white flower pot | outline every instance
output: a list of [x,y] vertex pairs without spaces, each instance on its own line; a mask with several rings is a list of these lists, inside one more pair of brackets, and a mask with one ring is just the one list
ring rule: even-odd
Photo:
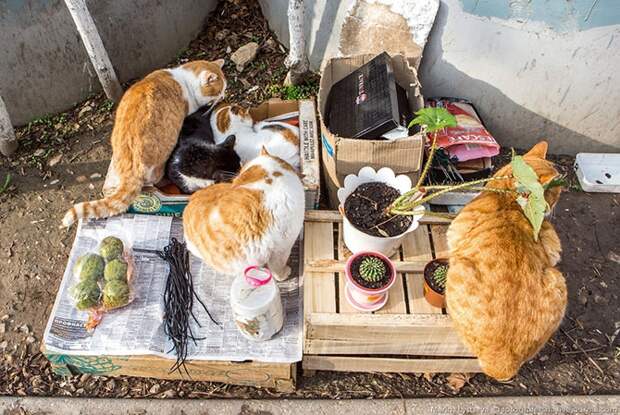
[[419,215],[414,215],[410,227],[402,234],[390,237],[383,237],[370,235],[359,230],[351,224],[344,213],[344,207],[345,201],[349,195],[353,193],[361,184],[372,182],[382,182],[398,190],[401,195],[412,188],[412,184],[410,178],[404,175],[400,175],[396,176],[392,169],[385,167],[376,171],[371,167],[366,166],[360,169],[357,175],[352,174],[345,177],[344,183],[344,187],[340,188],[337,193],[339,201],[339,209],[343,217],[343,240],[348,249],[353,253],[357,253],[365,251],[372,251],[379,252],[389,257],[397,250],[405,236],[416,229],[425,210],[423,206],[419,206],[415,209],[420,212]]

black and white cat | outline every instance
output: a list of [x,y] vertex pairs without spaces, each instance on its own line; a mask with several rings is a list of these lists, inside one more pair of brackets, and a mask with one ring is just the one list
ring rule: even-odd
[[223,142],[216,144],[214,140],[209,119],[210,113],[200,110],[185,119],[183,126],[180,133],[178,143],[167,163],[167,176],[183,193],[189,194],[218,182],[227,181],[233,178],[240,169],[240,159],[234,148],[236,137],[232,135],[228,136]]

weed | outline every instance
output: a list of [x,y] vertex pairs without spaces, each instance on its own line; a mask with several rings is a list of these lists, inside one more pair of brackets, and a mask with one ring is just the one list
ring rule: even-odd
[[318,82],[307,82],[300,85],[282,85],[272,84],[268,90],[272,97],[277,97],[286,100],[295,100],[306,99],[312,97],[316,95],[318,90]]
[[5,178],[4,183],[0,188],[0,194],[3,194],[9,187],[11,183],[12,177],[10,173],[8,173]]

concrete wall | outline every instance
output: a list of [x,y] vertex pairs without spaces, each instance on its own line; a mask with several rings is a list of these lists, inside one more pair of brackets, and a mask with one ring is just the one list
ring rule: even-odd
[[[442,0],[436,19],[425,49],[420,74],[425,96],[460,96],[473,100],[488,127],[504,146],[528,147],[544,136],[549,140],[552,152],[573,153],[584,151],[620,151],[620,4],[615,0]],[[324,58],[350,52],[342,41],[352,14],[365,2],[361,0],[305,0],[308,17],[307,27],[311,64],[317,69]],[[286,17],[286,0],[259,0],[271,27],[285,44],[288,40]],[[357,14],[358,26],[362,28],[369,22],[375,24],[382,19],[366,18]],[[391,12],[401,13],[406,21],[415,21],[415,17],[391,7]],[[409,40],[400,37],[396,49],[407,49]],[[368,0],[368,3],[382,3],[392,6],[393,0]],[[369,38],[365,44],[374,48],[376,42]],[[385,21],[398,21],[391,17]]]
[[[101,88],[63,0],[0,0],[0,92],[6,104],[13,124],[18,126],[44,114],[61,112]],[[87,0],[87,4],[101,35],[107,51],[121,81],[126,81],[143,75],[167,63],[194,38],[201,28],[207,15],[217,5],[217,0],[179,0],[175,1],[149,0],[118,1],[112,0]]]

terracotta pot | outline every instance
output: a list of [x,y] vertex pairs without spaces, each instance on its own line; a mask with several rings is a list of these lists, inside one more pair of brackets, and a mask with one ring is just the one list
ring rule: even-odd
[[[378,310],[386,304],[388,299],[388,291],[395,282],[396,276],[396,270],[394,265],[391,260],[379,252],[365,251],[352,255],[347,261],[345,268],[345,276],[346,280],[345,293],[345,297],[351,306],[360,311],[369,312]],[[382,259],[387,266],[390,274],[388,281],[383,287],[374,289],[368,288],[361,285],[352,277],[351,268],[353,262],[357,257],[372,256]]]
[[433,306],[439,308],[446,308],[445,292],[439,292],[435,291],[427,281],[432,277],[431,272],[434,267],[438,264],[444,264],[448,265],[448,260],[444,258],[438,258],[427,263],[424,269],[424,284],[423,289],[425,298],[428,303]]

